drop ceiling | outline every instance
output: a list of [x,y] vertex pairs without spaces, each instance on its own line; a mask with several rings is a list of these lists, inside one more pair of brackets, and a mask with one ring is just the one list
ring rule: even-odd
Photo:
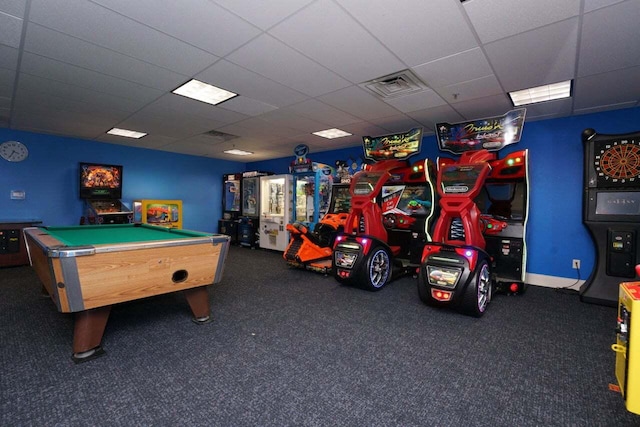
[[[401,132],[420,125],[430,134],[436,122],[455,122],[502,114],[513,108],[506,92],[573,79],[573,97],[527,107],[527,120],[540,120],[638,106],[640,95],[640,0],[589,0],[398,0],[191,0],[187,1],[127,0],[0,0],[0,127],[51,134],[199,156],[247,162],[291,156],[296,145],[306,143],[312,153],[360,145],[363,136]],[[170,93],[192,77],[240,95],[215,107]],[[366,83],[406,71],[426,87],[403,96],[382,98],[367,89]],[[137,140],[105,134],[112,126],[149,133]],[[311,133],[329,128],[339,128],[354,135],[328,141]],[[255,152],[252,156],[238,157],[223,153],[233,148]]]

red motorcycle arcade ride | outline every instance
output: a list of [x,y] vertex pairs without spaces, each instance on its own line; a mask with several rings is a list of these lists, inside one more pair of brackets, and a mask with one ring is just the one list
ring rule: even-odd
[[482,316],[491,300],[495,287],[507,284],[506,289],[513,294],[523,291],[526,260],[525,236],[526,216],[528,208],[527,150],[516,151],[498,160],[496,151],[519,141],[525,115],[525,109],[511,111],[503,116],[452,125],[446,123],[437,125],[439,149],[462,155],[458,160],[438,159],[437,188],[439,196],[440,214],[433,231],[433,241],[425,245],[418,277],[418,289],[421,300],[428,305],[452,307],[465,314],[477,317]]
[[351,208],[344,225],[344,233],[336,236],[333,253],[333,274],[338,282],[374,291],[379,290],[394,278],[409,271],[414,272],[420,264],[422,249],[430,237],[428,233],[433,216],[434,194],[431,176],[433,168],[428,160],[424,159],[411,164],[408,158],[420,152],[422,129],[416,128],[402,134],[395,134],[372,138],[363,137],[365,157],[376,162],[367,165],[352,177],[350,186]]

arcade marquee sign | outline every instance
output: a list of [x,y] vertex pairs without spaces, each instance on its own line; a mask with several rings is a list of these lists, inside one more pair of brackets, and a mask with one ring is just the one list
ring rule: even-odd
[[508,145],[518,142],[520,139],[525,119],[526,109],[522,108],[509,111],[503,115],[472,121],[462,122],[454,124],[444,123],[437,123],[435,127],[438,143],[440,150],[458,154],[467,151],[485,149],[492,151],[497,151]]

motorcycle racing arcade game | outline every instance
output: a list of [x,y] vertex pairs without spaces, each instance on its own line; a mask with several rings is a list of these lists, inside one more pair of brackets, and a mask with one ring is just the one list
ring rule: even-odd
[[511,111],[503,116],[452,125],[437,124],[439,149],[462,155],[458,160],[438,159],[437,187],[441,211],[433,231],[433,241],[425,245],[418,280],[418,289],[421,300],[428,305],[452,307],[465,314],[479,317],[483,315],[492,297],[495,283],[506,284],[509,291],[515,293],[523,290],[526,260],[525,232],[528,207],[527,150],[514,152],[499,160],[495,152],[511,144],[519,141],[525,114],[525,109]]
[[373,291],[381,289],[394,278],[409,271],[415,271],[419,265],[423,246],[430,238],[429,234],[434,206],[434,194],[431,176],[433,170],[427,158],[410,164],[409,158],[419,153],[422,139],[422,128],[416,128],[402,134],[395,134],[372,138],[364,136],[363,145],[366,158],[374,161],[353,176],[350,186],[351,208],[344,226],[344,233],[336,236],[333,254],[334,277],[339,282]]

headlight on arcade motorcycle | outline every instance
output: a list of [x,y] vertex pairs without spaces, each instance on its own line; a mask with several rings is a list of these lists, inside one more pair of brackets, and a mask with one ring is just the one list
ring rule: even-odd
[[439,286],[447,288],[455,288],[462,271],[462,269],[457,268],[453,268],[438,266],[427,266],[427,275],[430,286],[431,285]]

